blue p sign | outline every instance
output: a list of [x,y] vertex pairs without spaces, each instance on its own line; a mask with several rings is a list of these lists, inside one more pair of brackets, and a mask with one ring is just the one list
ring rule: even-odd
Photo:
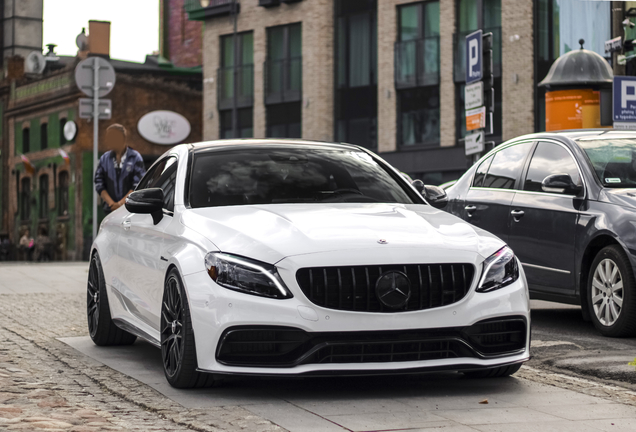
[[482,30],[478,30],[466,36],[466,83],[468,84],[482,79]]
[[615,76],[613,84],[613,120],[616,122],[636,122],[636,77],[628,76]]

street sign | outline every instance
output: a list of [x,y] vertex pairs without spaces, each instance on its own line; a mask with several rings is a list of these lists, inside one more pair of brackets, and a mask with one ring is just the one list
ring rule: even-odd
[[465,138],[465,154],[468,156],[473,154],[480,153],[484,151],[484,135],[483,131],[479,131],[479,132],[468,135]]
[[613,122],[636,122],[636,77],[626,76],[614,76],[613,87]]
[[616,130],[636,130],[636,122],[614,122],[612,127]]
[[112,90],[115,84],[115,71],[111,64],[106,60],[100,57],[89,57],[78,64],[75,69],[75,81],[79,89],[89,97],[93,97],[94,79],[94,64],[97,63],[99,72],[98,77],[99,88],[98,97],[104,97]]
[[467,110],[480,107],[484,105],[483,100],[483,81],[479,81],[474,83],[466,85],[465,88],[465,109]]
[[614,52],[623,50],[622,49],[622,39],[619,35],[618,37],[605,41],[605,52],[608,53]]
[[[79,118],[89,119],[93,118],[93,111],[94,107],[93,104],[94,102],[92,98],[79,98]],[[104,120],[111,119],[112,115],[112,101],[109,99],[99,99],[98,103],[99,113],[99,119]]]
[[482,79],[482,38],[483,30],[478,30],[466,36],[465,45],[466,43],[466,85]]
[[471,131],[477,129],[481,129],[485,128],[486,118],[486,114],[485,107],[476,108],[471,110],[466,110],[466,130]]

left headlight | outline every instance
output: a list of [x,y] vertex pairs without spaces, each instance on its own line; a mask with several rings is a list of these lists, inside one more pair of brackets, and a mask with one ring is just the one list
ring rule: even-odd
[[246,258],[219,252],[209,252],[205,258],[205,265],[209,275],[217,284],[225,288],[249,294],[271,298],[284,299],[294,297],[284,284],[279,275],[275,266]]
[[519,272],[518,265],[513,252],[509,247],[505,246],[486,259],[484,263],[482,274],[479,284],[476,290],[478,292],[490,292],[502,288],[515,282],[519,277]]

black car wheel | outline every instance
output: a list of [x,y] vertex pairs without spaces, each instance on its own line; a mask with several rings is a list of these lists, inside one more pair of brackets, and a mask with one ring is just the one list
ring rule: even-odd
[[173,269],[168,275],[165,282],[161,314],[161,351],[165,376],[172,387],[180,388],[191,388],[210,387],[216,384],[219,380],[212,374],[197,372],[196,349],[188,302],[181,280],[177,271]]
[[603,248],[597,255],[592,263],[589,273],[587,285],[588,303],[593,324],[602,335],[610,337],[624,337],[636,335],[636,297],[634,293],[635,283],[634,275],[630,264],[620,246],[614,245]]
[[521,363],[512,365],[486,369],[482,370],[464,372],[464,375],[469,378],[498,378],[511,376],[519,370],[522,364]]
[[89,333],[91,338],[95,344],[100,346],[117,345],[127,345],[131,344],[136,340],[135,336],[117,327],[112,320],[105,286],[105,282],[99,254],[95,253],[92,258],[90,263],[87,287],[87,314]]

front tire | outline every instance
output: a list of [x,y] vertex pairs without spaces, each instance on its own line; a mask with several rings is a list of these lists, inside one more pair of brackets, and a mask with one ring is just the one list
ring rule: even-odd
[[604,336],[611,337],[628,337],[636,335],[636,295],[634,291],[636,284],[632,268],[627,257],[620,246],[613,245],[604,248],[599,252],[592,263],[589,273],[587,284],[587,294],[589,309],[592,321],[597,330]]
[[214,375],[197,371],[196,348],[189,307],[183,284],[177,270],[173,268],[168,275],[165,282],[161,314],[161,352],[165,376],[171,386],[178,388],[198,388],[214,386],[218,381]]
[[463,372],[466,377],[475,379],[488,378],[500,378],[507,377],[512,375],[518,371],[522,365],[521,363],[511,365],[492,368],[482,370],[472,371]]
[[123,345],[130,345],[136,340],[135,336],[117,327],[112,320],[108,300],[103,272],[99,256],[96,252],[92,258],[90,263],[87,287],[87,314],[89,333],[91,338],[96,345],[100,346]]

